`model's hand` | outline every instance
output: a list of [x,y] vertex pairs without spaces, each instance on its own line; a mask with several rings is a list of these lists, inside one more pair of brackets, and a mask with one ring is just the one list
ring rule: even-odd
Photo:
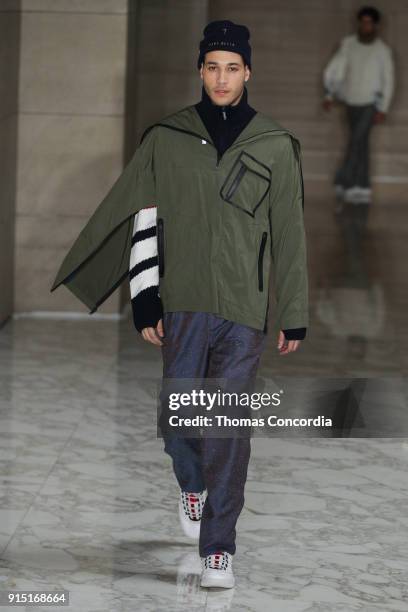
[[277,349],[278,347],[280,355],[286,354],[295,351],[299,348],[301,340],[291,340],[287,341],[282,330],[279,333]]
[[329,111],[332,109],[333,105],[333,100],[329,98],[325,98],[322,103],[322,106],[325,111]]
[[158,323],[156,328],[152,327],[147,327],[142,330],[142,337],[147,341],[159,346],[160,346],[164,343],[159,339],[164,336],[163,327],[163,322],[161,318]]
[[386,117],[386,113],[379,111],[377,111],[374,116],[373,121],[376,124],[382,123],[384,122]]

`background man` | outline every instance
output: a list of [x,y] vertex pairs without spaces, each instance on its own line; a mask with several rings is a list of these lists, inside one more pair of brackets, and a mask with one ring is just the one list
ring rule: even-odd
[[347,202],[360,203],[369,203],[371,199],[371,184],[369,172],[369,136],[372,125],[384,121],[389,108],[394,88],[394,67],[390,48],[377,36],[381,16],[378,10],[372,7],[362,7],[357,14],[358,25],[357,33],[344,37],[339,48],[324,70],[324,83],[326,94],[323,105],[326,110],[330,110],[335,97],[345,103],[350,131],[350,137],[344,161],[336,174],[334,182],[337,197]]

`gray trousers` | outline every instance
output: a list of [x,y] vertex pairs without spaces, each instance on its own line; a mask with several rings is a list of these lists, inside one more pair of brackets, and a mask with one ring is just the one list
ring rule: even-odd
[[[200,529],[199,552],[201,558],[220,550],[235,554],[236,523],[244,503],[244,490],[250,453],[250,437],[240,438],[194,438],[170,437],[165,439],[165,452],[172,457],[174,470],[179,486],[183,491],[198,492],[207,489],[207,498],[204,506]],[[266,336],[263,331],[229,321],[211,313],[199,312],[167,312],[163,316],[164,337],[162,349],[164,378],[244,378],[255,377]]]
[[369,139],[370,131],[373,125],[373,118],[377,108],[373,104],[357,106],[346,105],[347,118],[350,132],[348,144],[344,160],[335,177],[334,183],[346,189],[354,187],[370,188],[369,159]]

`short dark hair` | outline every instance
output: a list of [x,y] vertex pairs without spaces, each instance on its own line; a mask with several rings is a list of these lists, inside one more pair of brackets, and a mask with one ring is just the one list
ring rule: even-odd
[[357,19],[359,20],[363,17],[366,16],[371,17],[371,18],[376,24],[380,22],[381,18],[381,14],[377,8],[370,6],[364,6],[358,11],[357,15]]

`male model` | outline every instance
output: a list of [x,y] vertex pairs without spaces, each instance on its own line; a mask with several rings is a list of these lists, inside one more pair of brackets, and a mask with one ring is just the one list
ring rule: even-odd
[[369,136],[372,124],[384,122],[392,98],[394,86],[394,69],[391,50],[377,35],[381,16],[378,10],[372,7],[363,7],[358,11],[357,18],[358,24],[357,33],[345,37],[342,41],[340,47],[328,64],[324,72],[324,83],[326,94],[323,105],[326,110],[330,110],[335,97],[344,102],[346,106],[350,137],[344,161],[334,177],[335,189],[338,199],[354,203],[371,203],[371,185],[369,173]]
[[[276,300],[274,312],[280,328],[278,348],[282,355],[295,351],[305,336],[308,319],[308,296],[303,206],[303,189],[299,142],[284,128],[249,105],[245,83],[250,79],[251,57],[248,28],[226,21],[210,22],[199,45],[198,67],[203,84],[201,100],[148,127],[134,156],[89,221],[64,260],[52,289],[63,283],[94,311],[129,274],[134,323],[145,340],[162,347],[163,378],[198,378],[249,379],[255,376],[267,332],[270,269],[273,263]],[[233,587],[232,557],[235,553],[235,526],[244,502],[244,489],[250,452],[250,438],[170,438],[165,438],[165,451],[172,457],[174,470],[180,488],[179,515],[185,534],[198,539],[203,568],[201,586]]]

